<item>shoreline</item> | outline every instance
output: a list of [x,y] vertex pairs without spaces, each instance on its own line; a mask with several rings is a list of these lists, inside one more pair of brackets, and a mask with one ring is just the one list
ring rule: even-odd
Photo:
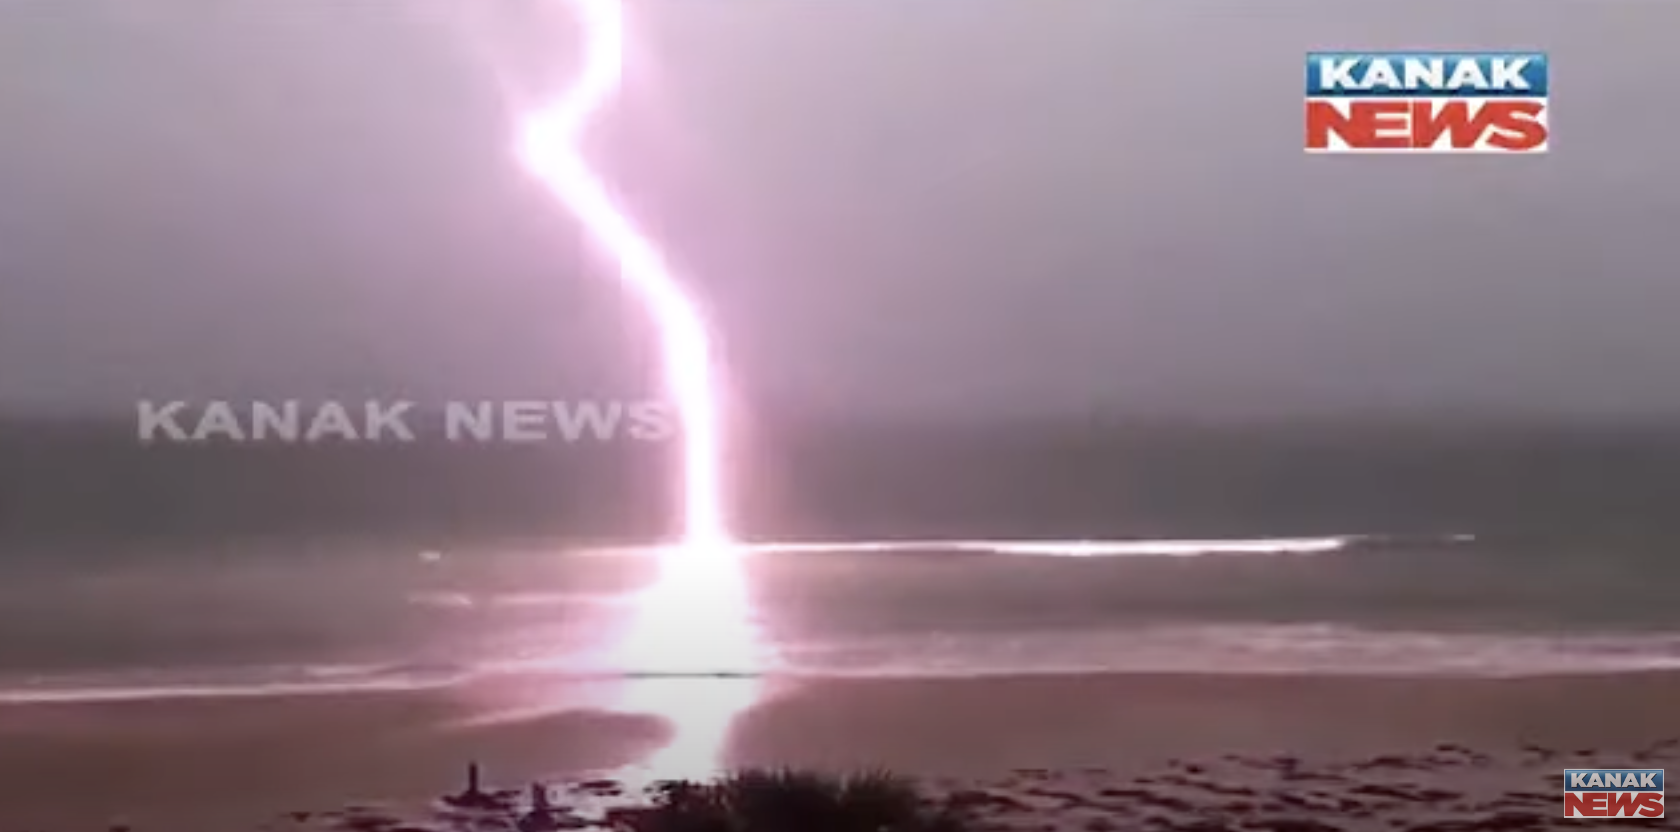
[[[371,800],[418,806],[458,788],[462,765],[476,759],[503,781],[594,779],[654,758],[700,770],[715,753],[726,768],[794,766],[828,771],[885,768],[918,778],[992,781],[1023,769],[1062,772],[1102,770],[1108,778],[1136,776],[1192,761],[1287,757],[1308,765],[1429,753],[1443,746],[1471,749],[1530,779],[1561,772],[1564,762],[1624,759],[1680,734],[1680,671],[1649,671],[1514,679],[1146,674],[990,677],[977,679],[668,678],[586,686],[519,677],[447,689],[247,698],[0,705],[0,831],[104,828],[116,822],[183,832],[253,828],[286,812],[317,812]],[[1543,759],[1556,770],[1516,766]]]

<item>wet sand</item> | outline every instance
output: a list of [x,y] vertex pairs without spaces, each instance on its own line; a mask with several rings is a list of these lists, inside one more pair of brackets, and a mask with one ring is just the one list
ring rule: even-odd
[[[396,817],[424,813],[432,798],[459,789],[465,761],[478,759],[499,785],[596,777],[638,762],[672,741],[697,766],[747,694],[761,699],[736,720],[723,758],[727,764],[891,768],[960,794],[1008,825],[1101,829],[1104,818],[1142,820],[1156,803],[1164,825],[1177,816],[1208,818],[1207,806],[1237,803],[1318,817],[1375,823],[1390,811],[1418,819],[1521,810],[1522,794],[1549,820],[1562,814],[1556,777],[1566,765],[1680,762],[1680,674],[1666,672],[1506,680],[1138,675],[997,678],[972,680],[778,680],[755,692],[741,679],[646,680],[633,691],[531,679],[504,679],[455,689],[279,697],[0,705],[0,832],[104,829],[116,822],[175,832],[265,828],[288,813],[330,811],[378,802]],[[1298,785],[1295,797],[1272,798],[1257,778]],[[620,714],[607,709],[627,695],[649,714]],[[1213,784],[1209,787],[1175,785],[1172,778]],[[1031,796],[1046,789],[1076,798]],[[1315,808],[1289,801],[1331,801]]]

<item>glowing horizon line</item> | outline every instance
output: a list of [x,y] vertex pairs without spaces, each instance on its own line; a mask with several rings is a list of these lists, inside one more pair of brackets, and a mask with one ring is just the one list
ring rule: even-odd
[[[963,538],[732,540],[727,549],[742,554],[823,554],[911,553],[944,550],[955,553],[1071,557],[1141,556],[1261,555],[1322,554],[1344,551],[1370,536],[1355,534],[1300,537],[1204,538],[1085,538],[1056,539],[1024,538]],[[601,554],[632,554],[664,551],[660,546],[627,545],[594,547],[583,551]],[[1451,535],[1444,538],[1455,543],[1472,537],[1467,535]]]
[[682,543],[688,547],[707,549],[725,547],[731,539],[723,509],[720,416],[713,376],[712,347],[699,306],[684,290],[653,241],[640,231],[613,199],[607,186],[588,164],[579,145],[588,123],[620,87],[624,44],[623,8],[620,0],[573,0],[583,32],[584,49],[583,68],[576,82],[558,98],[525,117],[518,151],[524,164],[580,222],[618,264],[621,279],[647,305],[662,344],[664,384],[675,401],[682,430]]

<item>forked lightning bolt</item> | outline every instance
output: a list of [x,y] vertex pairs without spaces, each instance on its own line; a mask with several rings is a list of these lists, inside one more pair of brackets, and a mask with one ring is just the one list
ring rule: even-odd
[[518,151],[529,170],[554,194],[616,263],[621,279],[646,306],[661,339],[664,380],[677,408],[682,435],[683,547],[707,550],[725,547],[730,541],[722,505],[720,408],[714,383],[710,340],[702,314],[668,266],[655,242],[638,229],[584,156],[579,143],[588,124],[619,88],[624,47],[624,16],[620,0],[571,0],[579,16],[584,46],[583,68],[576,82],[559,97],[526,117]]

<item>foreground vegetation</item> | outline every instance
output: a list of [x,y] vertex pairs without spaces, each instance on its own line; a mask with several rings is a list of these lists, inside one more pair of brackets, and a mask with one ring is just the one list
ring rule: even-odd
[[664,784],[656,791],[653,806],[620,819],[621,825],[635,832],[964,832],[971,827],[953,808],[924,798],[909,781],[884,771],[842,776],[793,771],[744,771],[710,783],[677,782]]

